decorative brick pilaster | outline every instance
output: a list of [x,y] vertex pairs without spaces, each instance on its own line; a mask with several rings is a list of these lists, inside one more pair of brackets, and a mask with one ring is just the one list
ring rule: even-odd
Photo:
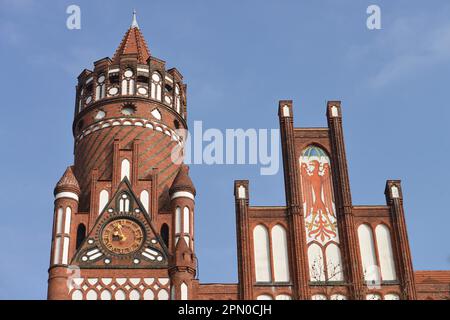
[[301,204],[301,190],[298,172],[298,160],[295,151],[292,100],[283,100],[279,102],[279,109],[278,114],[279,116],[281,135],[286,199],[289,224],[290,260],[292,262],[294,290],[297,299],[305,300],[310,298],[309,289],[309,270],[306,246],[306,238],[303,211]]
[[239,299],[246,300],[250,300],[254,299],[253,294],[253,276],[252,278],[253,263],[251,257],[251,249],[249,223],[248,209],[249,203],[249,184],[248,180],[236,180],[234,183],[234,190],[236,214],[237,241],[238,263],[239,285]]
[[403,298],[410,300],[415,300],[417,297],[412,260],[404,214],[402,190],[400,180],[388,180],[386,183],[385,195],[387,204],[390,208],[393,230],[393,242],[394,249],[397,255],[397,260],[398,264],[397,268],[399,275],[403,294]]
[[340,101],[329,101],[327,105],[327,114],[331,151],[333,179],[333,185],[336,199],[336,206],[341,242],[341,249],[343,249],[344,265],[344,269],[346,277],[346,281],[350,283],[350,292],[353,299],[363,299],[363,276],[360,259],[359,248],[352,209],[352,203],[347,163],[342,124],[342,120],[341,105]]

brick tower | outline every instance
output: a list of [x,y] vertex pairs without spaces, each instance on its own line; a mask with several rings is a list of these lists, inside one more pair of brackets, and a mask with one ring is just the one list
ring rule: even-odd
[[48,287],[48,299],[157,299],[186,298],[191,294],[192,283],[196,273],[196,259],[193,247],[193,220],[195,189],[188,175],[188,168],[180,163],[184,137],[180,132],[187,128],[186,119],[186,86],[182,81],[182,75],[174,68],[167,70],[164,61],[152,56],[133,13],[133,21],[112,58],[104,58],[95,62],[93,70],[84,70],[78,78],[73,126],[75,165],[69,166],[55,188],[54,221]]

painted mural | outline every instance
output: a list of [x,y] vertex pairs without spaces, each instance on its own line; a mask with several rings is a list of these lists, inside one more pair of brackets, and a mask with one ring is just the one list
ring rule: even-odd
[[324,150],[316,146],[308,146],[302,153],[300,160],[303,209],[304,209],[306,233],[308,243],[315,241],[323,245],[331,241],[339,242],[338,235],[336,215],[333,193],[330,160],[328,156]]

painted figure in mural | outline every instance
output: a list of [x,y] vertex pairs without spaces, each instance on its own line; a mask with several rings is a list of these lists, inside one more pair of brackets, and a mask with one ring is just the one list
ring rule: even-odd
[[303,204],[305,212],[306,227],[308,239],[313,240],[318,240],[323,243],[337,237],[336,219],[334,206],[330,166],[328,157],[321,148],[313,147],[308,147],[304,152],[301,159],[301,173],[303,196]]

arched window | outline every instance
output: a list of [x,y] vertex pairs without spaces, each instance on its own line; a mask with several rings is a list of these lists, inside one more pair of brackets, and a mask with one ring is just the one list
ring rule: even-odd
[[272,240],[273,259],[274,277],[275,282],[289,282],[289,266],[288,255],[287,240],[286,231],[284,227],[280,225],[277,225],[272,228],[271,232]]
[[123,75],[122,86],[121,91],[122,95],[133,95],[134,93],[134,79],[132,78],[134,74],[132,70],[131,69],[127,69],[124,73]]
[[257,300],[273,300],[273,299],[270,295],[265,294],[257,296]]
[[155,72],[152,74],[151,81],[151,98],[156,100],[161,101],[162,83],[162,79],[161,75],[157,72]]
[[119,201],[119,211],[122,212],[129,212],[130,210],[130,199],[128,194],[124,193],[123,193],[120,198]]
[[343,274],[341,256],[339,247],[335,243],[330,243],[326,248],[325,252],[326,258],[327,280],[330,281],[343,281]]
[[185,234],[189,234],[190,232],[190,211],[188,207],[186,205],[183,210],[183,231]]
[[366,300],[381,300],[381,296],[378,294],[370,294],[366,295]]
[[169,229],[168,225],[164,223],[161,228],[160,234],[163,241],[167,248],[168,246],[169,248]]
[[181,300],[188,300],[188,289],[187,285],[183,282],[180,287],[181,287]]
[[391,281],[397,279],[393,252],[392,245],[389,228],[385,224],[381,224],[376,227],[375,232],[377,241],[377,245],[380,262],[381,276],[383,281]]
[[325,295],[321,294],[316,294],[311,296],[312,300],[327,300],[327,297]]
[[269,245],[269,235],[266,227],[259,225],[255,227],[253,232],[254,244],[253,242],[254,251],[256,282],[271,282],[271,270],[269,256],[270,258]]
[[326,280],[325,275],[324,260],[322,250],[320,246],[316,243],[312,243],[308,248],[308,257],[310,277],[310,280],[314,282],[320,282]]
[[63,230],[63,218],[64,212],[63,208],[58,208],[56,215],[56,220],[55,225],[56,223],[55,231],[56,237],[55,237],[53,253],[53,263],[56,264],[60,263],[61,249],[61,234]]
[[180,207],[176,207],[175,214],[175,233],[178,234],[181,232],[181,209]]
[[130,179],[130,164],[129,160],[125,159],[123,159],[121,163],[121,180],[123,180],[125,176],[126,177],[129,179]]
[[364,279],[368,281],[377,281],[378,277],[377,270],[378,270],[376,257],[375,252],[374,242],[372,230],[369,225],[363,224],[358,227],[358,234],[360,250],[362,264],[364,276]]
[[106,87],[105,84],[105,77],[102,73],[97,79],[97,85],[96,89],[95,98],[96,100],[103,99],[105,96]]
[[85,225],[81,223],[82,224],[79,224],[77,228],[76,245],[76,249],[78,249],[80,247],[84,240],[86,236],[86,229]]
[[99,195],[99,210],[98,214],[102,214],[101,213],[105,208],[108,202],[109,198],[109,194],[107,190],[102,190]]
[[64,233],[67,235],[63,237],[63,245],[62,260],[62,264],[67,264],[68,262],[69,241],[70,226],[71,222],[71,217],[72,211],[70,207],[67,207],[65,211]]
[[145,209],[148,214],[149,212],[150,203],[149,199],[149,195],[148,191],[144,190],[143,190],[140,195],[140,200]]

